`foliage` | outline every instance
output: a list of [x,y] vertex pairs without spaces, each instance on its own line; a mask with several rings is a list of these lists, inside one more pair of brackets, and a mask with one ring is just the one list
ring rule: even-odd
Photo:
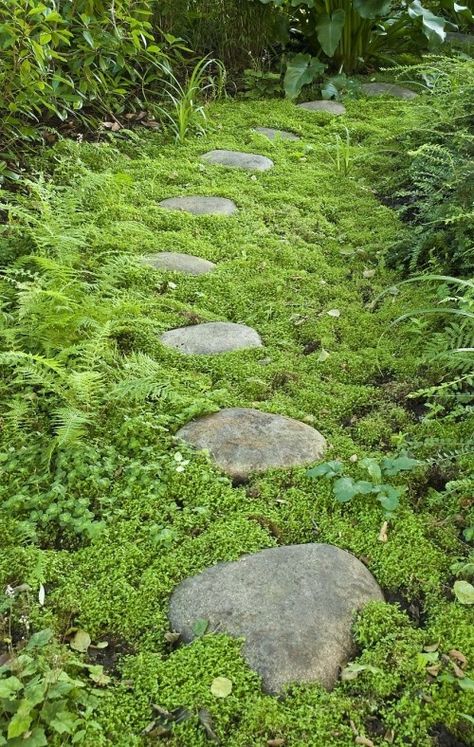
[[[0,628],[4,634],[3,639],[7,644],[7,651],[2,656],[0,667],[0,743],[4,745],[34,747],[64,744],[64,740],[71,740],[71,744],[86,744],[101,734],[100,724],[92,719],[99,701],[98,691],[91,688],[92,683],[77,675],[77,671],[84,669],[84,664],[70,655],[66,648],[54,640],[53,631],[49,628],[30,634],[15,647],[11,638],[17,601],[28,589],[27,584],[17,588],[7,587],[4,599],[0,604]],[[100,676],[102,667],[86,666],[95,682],[106,684],[108,678]]]
[[343,463],[337,460],[325,462],[309,470],[306,475],[311,478],[324,478],[333,481],[333,496],[340,503],[346,503],[359,495],[375,495],[385,511],[385,515],[389,517],[398,507],[400,498],[406,490],[406,486],[395,486],[384,481],[396,476],[402,472],[413,470],[420,465],[420,461],[409,457],[405,454],[394,458],[384,457],[380,462],[376,459],[371,457],[362,459],[358,465],[368,472],[370,480],[355,480],[351,477],[344,475],[344,468]]
[[250,99],[256,99],[269,98],[282,95],[282,88],[281,75],[270,71],[266,71],[259,69],[247,68],[244,72],[244,97]]
[[223,93],[225,82],[225,69],[221,62],[211,59],[202,59],[196,63],[184,82],[180,82],[169,65],[161,65],[164,75],[164,94],[170,103],[170,109],[161,106],[157,109],[164,117],[174,135],[177,142],[182,142],[190,132],[204,134],[202,122],[206,119],[203,103],[204,98],[218,97]]
[[34,0],[0,0],[0,47],[1,51],[0,64],[0,176],[14,178],[18,156],[18,143],[33,144],[51,136],[51,130],[40,129],[37,125],[62,126],[67,129],[96,129],[99,120],[139,110],[145,106],[150,92],[161,91],[159,64],[172,57],[180,59],[184,48],[182,42],[170,34],[156,39],[152,23],[152,1],[148,0],[131,3],[126,0],[116,0],[110,9],[108,0],[78,0],[74,2],[47,0],[39,3]]
[[[291,39],[290,29],[298,45],[304,47],[301,51],[313,56],[329,58],[336,69],[350,73],[365,66],[374,59],[387,62],[406,52],[418,53],[429,44],[439,44],[444,42],[446,19],[420,4],[420,0],[394,5],[386,0],[259,0],[266,4],[271,3],[280,8],[284,8],[289,17],[288,30],[288,43]],[[289,65],[292,69],[296,65],[290,58]],[[313,70],[313,80],[320,70]]]

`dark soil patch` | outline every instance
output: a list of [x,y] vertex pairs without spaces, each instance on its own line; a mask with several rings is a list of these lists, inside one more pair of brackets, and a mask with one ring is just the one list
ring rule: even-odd
[[423,627],[426,621],[424,598],[409,598],[400,590],[389,590],[383,589],[384,595],[387,602],[400,605],[399,606],[409,617],[416,627]]
[[431,733],[431,736],[435,737],[436,741],[436,745],[439,747],[467,747],[467,744],[456,737],[447,730],[445,726],[439,725],[434,728]]
[[134,653],[133,647],[124,639],[110,634],[101,637],[101,641],[107,641],[108,645],[104,648],[96,648],[90,647],[88,650],[88,657],[91,663],[101,665],[108,674],[118,674],[118,666],[120,659],[124,656],[130,655]]

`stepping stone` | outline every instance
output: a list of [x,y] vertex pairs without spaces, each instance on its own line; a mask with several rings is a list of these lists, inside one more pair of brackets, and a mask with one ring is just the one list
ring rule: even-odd
[[417,97],[417,93],[411,90],[395,84],[379,82],[375,82],[373,83],[363,84],[361,87],[362,92],[369,97],[383,96],[384,95],[391,96],[402,99],[412,99]]
[[280,139],[284,140],[297,141],[301,138],[295,134],[291,132],[282,130],[265,127],[257,127],[253,130],[260,134],[264,135],[271,140],[276,140]]
[[196,256],[183,253],[169,252],[162,252],[157,254],[144,256],[140,258],[142,264],[149,266],[153,268],[183,273],[196,276],[208,273],[214,270],[216,266],[214,263]]
[[212,150],[202,156],[201,160],[213,165],[217,165],[255,171],[265,171],[271,169],[274,165],[272,160],[264,156],[259,155],[226,150]]
[[166,332],[160,338],[163,344],[185,354],[218,354],[246,348],[262,347],[262,341],[257,332],[250,327],[244,325],[226,322],[213,322],[174,329]]
[[229,216],[237,212],[237,208],[235,204],[232,200],[225,198],[210,196],[181,196],[164,199],[158,204],[163,208],[188,212],[195,215],[224,215]]
[[273,468],[288,468],[312,463],[320,459],[325,452],[327,447],[325,439],[318,431],[303,423],[287,417],[245,408],[228,408],[190,422],[178,431],[177,436],[198,449],[205,449],[209,451],[217,465],[236,482],[244,482],[251,472],[261,472]]
[[335,115],[343,115],[346,111],[344,105],[338,102],[326,100],[316,100],[318,101],[305,102],[297,105],[299,107],[311,111],[323,111]]
[[370,601],[383,601],[383,595],[373,576],[357,558],[347,552],[327,544],[303,544],[267,549],[232,562],[219,563],[184,581],[176,588],[170,600],[169,619],[173,630],[179,632],[185,642],[193,640],[193,625],[199,620],[208,620],[208,632],[217,631],[244,638],[243,654],[249,666],[262,676],[265,690],[275,693],[289,683],[317,682],[329,689],[335,685],[339,671],[355,653],[351,630],[354,614]]

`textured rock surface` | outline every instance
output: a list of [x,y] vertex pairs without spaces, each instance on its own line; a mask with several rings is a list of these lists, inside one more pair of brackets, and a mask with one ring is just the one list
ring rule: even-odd
[[262,346],[261,338],[256,331],[245,325],[226,322],[213,322],[174,329],[166,332],[160,338],[163,344],[186,354],[212,354],[223,353],[235,350]]
[[214,263],[196,256],[182,253],[170,252],[162,252],[152,255],[143,256],[141,259],[142,264],[158,269],[179,272],[192,275],[198,275],[205,274],[214,270],[216,266]]
[[274,164],[272,160],[264,156],[236,151],[222,150],[212,150],[202,156],[201,160],[210,164],[255,171],[265,171],[272,168]]
[[375,82],[373,83],[364,84],[360,87],[364,94],[370,97],[386,95],[404,99],[413,99],[418,95],[413,91],[395,84],[379,82]]
[[290,682],[303,683],[317,681],[328,689],[334,685],[341,667],[350,659],[354,651],[351,629],[354,613],[371,600],[383,600],[382,592],[371,574],[359,560],[345,551],[327,544],[305,544],[268,549],[229,563],[220,563],[181,583],[171,596],[169,616],[172,629],[180,632],[185,642],[193,639],[193,623],[200,619],[209,621],[209,631],[225,632],[233,636],[245,638],[243,653],[249,666],[261,674],[265,689],[274,693]]
[[245,480],[251,472],[261,472],[271,468],[285,468],[312,463],[321,458],[327,447],[324,437],[315,429],[294,419],[246,408],[229,408],[190,422],[178,431],[177,436],[199,449],[207,449],[219,467],[236,481]]
[[238,210],[234,202],[226,198],[210,196],[196,196],[182,196],[163,199],[159,204],[163,208],[182,211],[191,213],[195,215],[232,215]]
[[266,136],[271,140],[279,139],[295,141],[300,140],[300,137],[295,134],[291,132],[272,128],[264,127],[257,127],[253,129],[258,133]]
[[338,102],[322,100],[306,102],[297,105],[301,108],[311,111],[323,111],[335,115],[343,115],[346,111],[344,105]]

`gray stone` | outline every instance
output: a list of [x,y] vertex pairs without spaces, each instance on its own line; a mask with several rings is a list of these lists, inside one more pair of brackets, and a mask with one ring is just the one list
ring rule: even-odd
[[371,97],[382,96],[390,96],[402,99],[412,99],[417,97],[417,93],[411,90],[395,84],[379,82],[375,82],[373,83],[363,84],[361,87],[362,92],[367,96]]
[[283,416],[246,408],[228,408],[190,422],[178,431],[177,436],[197,448],[208,450],[219,467],[237,482],[245,481],[251,472],[260,472],[273,468],[289,468],[314,462],[321,458],[327,447],[324,437],[315,429],[299,421]]
[[311,111],[321,111],[329,113],[335,115],[343,115],[346,111],[344,105],[338,102],[326,100],[319,100],[317,101],[305,102],[298,105],[300,109],[301,108]]
[[371,600],[383,601],[383,595],[373,576],[357,558],[347,552],[327,544],[304,544],[268,549],[253,555],[245,556],[235,562],[220,563],[182,582],[175,590],[170,601],[169,617],[172,629],[180,633],[185,641],[193,640],[193,624],[201,618],[209,622],[209,632],[216,631],[244,638],[243,654],[249,666],[261,675],[266,690],[276,692],[289,683],[318,682],[329,689],[335,684],[340,670],[355,653],[351,631],[354,614]]
[[153,255],[149,255],[141,257],[142,264],[152,267],[152,268],[184,273],[197,276],[208,273],[214,270],[216,266],[214,263],[196,256],[183,253],[171,252],[162,252]]
[[254,131],[265,136],[271,140],[276,140],[280,139],[284,140],[295,141],[300,140],[300,137],[295,134],[291,132],[272,128],[264,127],[255,127]]
[[224,150],[211,150],[200,158],[205,162],[213,165],[217,165],[254,171],[265,171],[271,169],[274,165],[272,160],[264,156],[234,151]]
[[218,354],[246,348],[262,347],[262,341],[257,332],[250,327],[244,325],[226,322],[211,322],[169,330],[162,335],[160,339],[163,344],[185,354]]
[[237,212],[237,208],[235,204],[232,200],[225,198],[210,196],[196,196],[183,196],[168,198],[163,200],[158,204],[163,208],[182,211],[191,213],[195,215],[222,215],[229,216]]

